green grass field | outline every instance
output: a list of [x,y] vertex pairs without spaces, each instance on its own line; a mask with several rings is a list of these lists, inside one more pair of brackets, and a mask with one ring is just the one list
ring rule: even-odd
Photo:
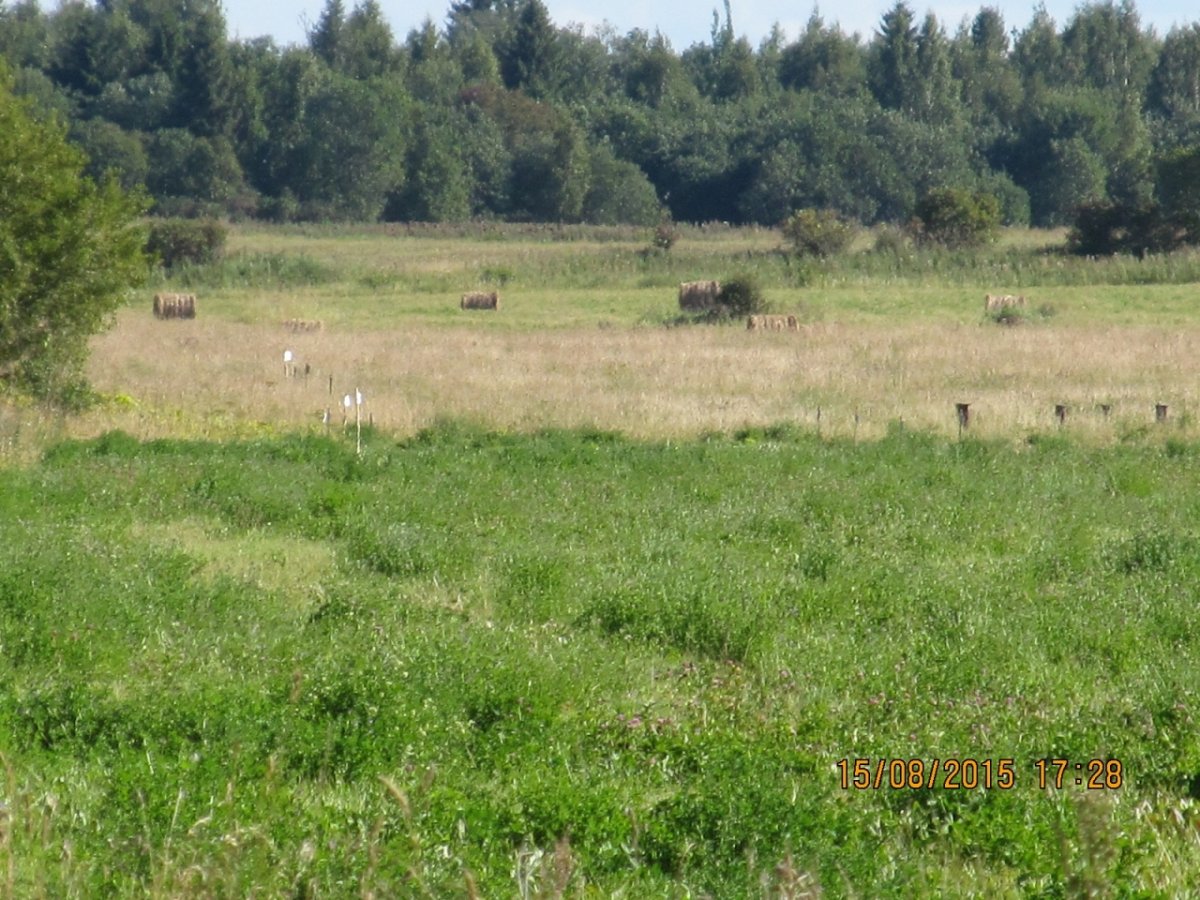
[[[1084,262],[1045,252],[1048,237],[1023,233],[976,257],[928,252],[892,263],[870,252],[797,270],[770,232],[691,228],[668,257],[640,254],[646,238],[628,229],[474,228],[401,230],[264,229],[235,232],[227,261],[162,283],[200,294],[196,322],[154,323],[140,297],[94,345],[91,376],[108,401],[76,419],[5,400],[0,423],[0,897],[1054,897],[1195,896],[1200,877],[1200,641],[1194,619],[1200,573],[1200,369],[1194,357],[1193,256]],[[802,335],[752,335],[737,327],[670,327],[677,281],[737,271],[753,270],[777,307],[804,311]],[[356,454],[354,428],[320,426],[326,377],[367,390],[375,423]],[[1011,287],[1054,309],[1016,329],[981,321],[981,294]],[[500,314],[462,314],[457,294],[482,285],[501,286]],[[283,345],[314,363],[311,381],[280,376]],[[977,423],[960,439],[951,412],[960,397],[976,400]],[[324,320],[320,334],[285,335],[278,324],[289,316]],[[1169,424],[1154,426],[1146,408],[1161,397],[1172,402]],[[1052,401],[1074,403],[1066,426],[1051,421]],[[1093,405],[1114,402],[1111,422]]]
[[[1182,895],[1199,876],[1194,798],[1200,783],[1200,662],[1194,620],[1199,489],[1194,444],[1088,450],[1055,438],[1013,448],[970,440],[954,444],[898,430],[878,443],[829,442],[787,427],[676,443],[635,442],[598,431],[505,436],[448,424],[399,443],[371,433],[361,459],[343,441],[297,437],[242,443],[137,442],[119,433],[54,447],[39,465],[1,473],[0,716],[6,811],[0,866],[9,896],[457,896],[573,895],[691,896],[1086,895]],[[880,760],[977,760],[975,789],[907,785],[911,766],[862,791],[841,786],[857,759]],[[1105,786],[1090,790],[1066,781],[1041,788],[1037,762],[1063,758]]]

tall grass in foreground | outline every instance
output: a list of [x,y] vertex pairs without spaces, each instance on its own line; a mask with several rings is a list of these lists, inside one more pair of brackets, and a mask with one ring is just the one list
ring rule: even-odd
[[[1037,437],[1020,448],[975,439],[953,442],[895,427],[882,441],[825,440],[786,424],[697,440],[639,443],[597,429],[514,436],[447,422],[397,444],[371,432],[361,459],[346,442],[303,436],[234,443],[135,440],[121,433],[55,446],[36,466],[0,471],[0,882],[11,896],[402,896],[577,894],[760,896],[818,891],[830,896],[1181,895],[1195,884],[1200,741],[1194,722],[1200,679],[1193,609],[1200,568],[1195,443],[1091,448],[1061,437]],[[843,789],[839,759],[1013,760],[1013,788]],[[1120,788],[1038,787],[1036,764],[1044,758],[1120,760]]]

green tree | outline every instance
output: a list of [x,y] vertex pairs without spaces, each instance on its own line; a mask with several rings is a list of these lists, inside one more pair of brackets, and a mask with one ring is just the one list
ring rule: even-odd
[[917,207],[919,238],[957,248],[979,246],[993,239],[1000,225],[1001,213],[999,201],[992,195],[951,188],[932,190],[922,198]]
[[1139,16],[1132,0],[1122,0],[1119,4],[1107,0],[1080,6],[1062,35],[1064,68],[1072,82],[1085,84],[1121,97],[1142,97],[1157,56],[1157,49],[1153,37],[1141,28]]
[[263,53],[258,60],[258,79],[262,86],[263,100],[261,114],[263,135],[254,148],[249,167],[251,178],[258,189],[270,197],[280,197],[285,190],[295,190],[294,185],[305,177],[298,159],[307,136],[305,120],[309,102],[329,75],[327,68],[310,53],[298,48],[290,48],[279,54]]
[[1148,88],[1147,106],[1152,115],[1158,118],[1165,136],[1172,144],[1181,145],[1200,139],[1200,24],[1194,24],[1186,28],[1173,28],[1166,37]]
[[630,99],[656,109],[662,107],[671,99],[695,90],[687,81],[679,59],[672,51],[668,41],[658,32],[652,37],[643,31],[635,30],[615,44],[614,52],[626,94]]
[[475,35],[481,36],[487,45],[498,53],[512,32],[521,6],[520,0],[454,0],[450,5],[447,27],[447,37],[451,44],[457,47],[463,39]]
[[583,203],[582,214],[584,221],[596,224],[624,224],[653,225],[659,222],[662,214],[660,204],[653,186],[642,171],[634,164],[617,158],[608,144],[600,144],[591,149],[589,187]]
[[909,111],[917,107],[915,96],[918,78],[918,30],[914,23],[914,12],[903,0],[899,0],[882,18],[880,28],[870,49],[869,68],[870,85],[878,101],[883,108]]
[[1081,136],[1051,140],[1050,155],[1042,177],[1042,191],[1030,192],[1035,201],[1035,215],[1042,222],[1052,225],[1066,224],[1071,221],[1075,210],[1083,205],[1096,203],[1107,198],[1105,186],[1106,172],[1103,161]]
[[1018,36],[1013,47],[1013,59],[1023,82],[1035,90],[1062,84],[1065,79],[1063,65],[1063,46],[1055,22],[1043,5],[1039,4],[1029,25]]
[[944,31],[934,15],[930,13],[925,17],[917,37],[915,77],[910,99],[913,114],[924,121],[932,123],[945,123],[956,117],[961,110],[958,84],[952,76],[950,47]]
[[385,218],[397,220],[442,222],[464,220],[471,215],[471,187],[468,167],[456,139],[458,122],[451,118],[452,110],[445,107],[420,105],[415,112],[406,166],[407,176],[403,189],[390,201],[384,214]]
[[309,49],[329,67],[335,69],[340,67],[342,51],[341,45],[346,19],[344,3],[340,0],[327,0],[317,23],[308,33]]
[[110,59],[109,55],[113,50],[107,14],[101,9],[76,0],[63,4],[51,19],[49,39],[50,44],[48,73],[57,83],[79,95],[93,96],[99,93],[105,84],[119,76],[124,62],[119,53]]
[[587,149],[581,133],[572,124],[564,122],[549,132],[543,132],[523,138],[514,145],[513,161],[512,196],[516,212],[533,221],[580,222],[589,186],[590,168]]
[[714,97],[723,100],[738,100],[757,93],[760,85],[760,79],[754,53],[746,38],[737,38],[723,47],[716,63],[715,72]]
[[156,202],[155,212],[161,214],[218,214],[241,206],[248,191],[240,164],[228,139],[223,137],[209,138],[199,137],[184,129],[162,129],[147,136],[148,169],[146,183]]
[[805,30],[798,41],[782,50],[778,71],[780,83],[785,87],[795,90],[811,90],[832,96],[845,96],[863,92],[866,87],[866,64],[864,51],[853,38],[847,37],[838,27],[828,28],[819,16],[814,14],[809,20]]
[[401,58],[396,48],[394,36],[377,0],[362,0],[349,15],[341,32],[339,43],[340,55],[340,72],[352,78],[360,80],[383,76],[397,71],[401,64]]
[[589,188],[590,168],[589,152],[583,132],[564,112],[550,104],[533,100],[521,93],[480,86],[471,92],[470,104],[496,122],[502,132],[509,159],[504,161],[510,174],[508,185],[509,214],[521,220],[579,222]]
[[542,0],[524,0],[511,36],[500,49],[500,69],[505,85],[511,89],[522,89],[532,97],[552,97],[559,85],[561,54],[558,36],[550,19],[548,10]]
[[457,96],[463,85],[463,73],[457,60],[430,20],[426,19],[421,28],[410,32],[406,42],[409,60],[405,80],[409,93],[416,99],[439,107],[444,111],[453,108],[457,101]]
[[982,9],[968,28],[961,30],[955,39],[953,50],[953,73],[961,88],[962,104],[971,121],[976,138],[976,145],[982,153],[988,154],[994,141],[1004,136],[1014,125],[1022,98],[1020,77],[1009,55],[1009,40],[1003,19],[996,9]]
[[0,193],[0,377],[39,396],[69,403],[82,401],[87,394],[83,371],[89,337],[106,327],[129,291],[146,275],[145,236],[136,222],[142,206],[110,180],[99,186],[84,175],[84,155],[67,143],[62,125],[35,119],[24,103],[14,96],[8,71],[0,71],[0,183],[6,186]]
[[198,136],[209,138],[230,135],[233,127],[233,83],[235,75],[229,50],[223,13],[217,0],[203,0],[188,3],[187,40],[181,53],[175,92],[175,123],[177,127],[185,127]]
[[491,45],[483,34],[477,31],[471,31],[461,37],[459,41],[452,44],[453,55],[458,62],[464,81],[469,84],[482,83],[495,85],[500,83],[499,64]]
[[14,69],[27,66],[40,69],[46,64],[49,39],[49,19],[41,10],[36,0],[20,0],[14,4],[0,7],[0,54]]
[[410,119],[410,100],[398,81],[386,79],[356,80],[326,72],[305,99],[300,127],[295,144],[286,153],[286,175],[282,184],[299,200],[303,218],[361,221],[377,221],[390,194],[403,185],[407,127]]
[[1200,145],[1173,150],[1157,162],[1156,197],[1165,216],[1187,229],[1189,243],[1200,243]]
[[138,136],[102,119],[91,119],[77,122],[71,127],[70,136],[73,142],[85,150],[88,161],[85,171],[95,182],[100,182],[110,175],[116,179],[125,191],[144,189],[149,167],[148,158],[142,142]]
[[128,79],[107,84],[96,99],[89,104],[89,108],[97,116],[131,130],[150,131],[169,126],[173,112],[176,107],[175,88],[171,78],[166,72],[156,71]]

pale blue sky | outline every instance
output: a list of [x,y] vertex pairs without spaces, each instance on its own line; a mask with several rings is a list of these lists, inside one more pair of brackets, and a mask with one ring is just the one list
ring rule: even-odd
[[[612,0],[590,3],[586,0],[546,0],[553,21],[560,26],[578,22],[587,32],[607,21],[620,35],[637,28],[662,31],[677,52],[710,38],[713,8],[723,9],[722,0],[660,0],[656,3],[640,0]],[[230,36],[245,39],[269,35],[281,44],[304,43],[306,31],[319,17],[325,0],[223,0]],[[777,21],[791,40],[798,35],[814,10],[812,4],[785,4],[763,0],[731,0],[734,30],[757,47]],[[909,0],[909,5],[922,17],[931,10],[952,34],[964,18],[972,18],[984,4],[999,8],[1009,29],[1023,29],[1031,20],[1036,3],[1031,0],[998,0],[986,4],[947,0],[925,3]],[[858,32],[868,40],[894,0],[844,0],[820,5],[820,13],[827,23],[838,22],[846,32]],[[451,0],[380,0],[380,4],[398,42],[427,17],[442,27]],[[1200,20],[1200,10],[1180,0],[1150,0],[1136,4],[1144,25],[1152,25],[1162,37],[1175,24],[1186,25]],[[1073,0],[1046,0],[1045,7],[1061,30],[1079,4]],[[343,0],[348,12],[358,0]]]

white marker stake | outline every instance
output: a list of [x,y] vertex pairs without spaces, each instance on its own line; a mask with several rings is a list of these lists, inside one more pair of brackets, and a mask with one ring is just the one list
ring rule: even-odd
[[293,359],[293,354],[291,350],[285,350],[283,353],[283,357],[285,372],[285,377],[288,377],[291,363]]
[[352,405],[353,401],[352,395],[346,394],[343,399],[343,427],[345,428],[347,422],[348,412]]
[[361,391],[356,389],[355,395],[356,401],[355,405],[356,419],[356,452],[360,457],[362,452],[361,439],[361,408],[363,401],[363,397]]

